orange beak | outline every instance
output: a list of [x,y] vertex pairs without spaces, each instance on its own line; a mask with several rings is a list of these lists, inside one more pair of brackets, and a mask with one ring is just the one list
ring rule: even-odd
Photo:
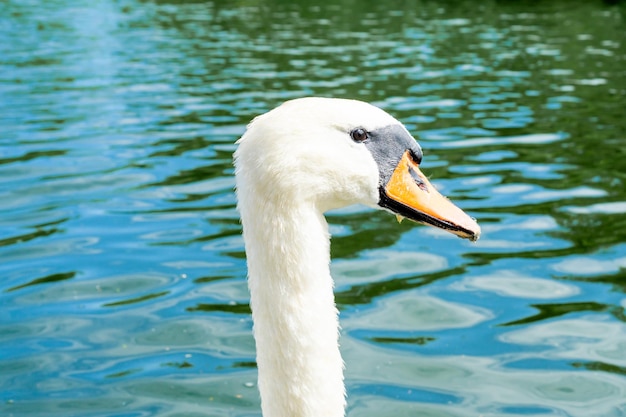
[[381,205],[402,216],[417,222],[430,225],[444,229],[460,237],[475,241],[479,238],[481,231],[476,221],[456,206],[448,199],[438,192],[419,169],[419,165],[411,158],[409,151],[406,151],[397,165],[388,182],[381,189]]

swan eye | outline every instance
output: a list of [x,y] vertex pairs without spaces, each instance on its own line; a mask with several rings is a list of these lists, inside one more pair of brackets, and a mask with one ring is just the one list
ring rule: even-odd
[[362,142],[368,139],[368,134],[365,130],[361,128],[353,129],[350,133],[351,138],[356,142]]

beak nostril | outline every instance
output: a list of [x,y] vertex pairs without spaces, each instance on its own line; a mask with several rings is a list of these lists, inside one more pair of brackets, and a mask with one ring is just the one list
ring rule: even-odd
[[422,191],[429,192],[428,188],[424,181],[423,180],[415,171],[410,165],[408,169],[411,176],[415,182],[416,184]]

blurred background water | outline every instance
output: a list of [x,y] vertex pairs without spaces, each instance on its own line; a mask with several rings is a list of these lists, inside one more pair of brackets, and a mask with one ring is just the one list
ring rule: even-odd
[[232,151],[248,120],[288,99],[310,95],[358,98],[382,107],[404,122],[425,149],[423,169],[443,192],[481,221],[483,238],[474,245],[434,229],[396,221],[391,215],[358,207],[328,214],[333,233],[332,251],[349,397],[348,416],[626,416],[626,6],[599,1],[341,1],[330,4],[302,1],[47,0],[0,2],[0,416],[260,416],[242,239],[233,190]]

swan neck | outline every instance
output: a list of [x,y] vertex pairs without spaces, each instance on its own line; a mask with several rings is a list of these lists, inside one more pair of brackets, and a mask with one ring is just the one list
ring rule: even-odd
[[248,265],[248,283],[250,289],[262,408],[264,417],[344,417],[345,393],[343,378],[343,365],[338,344],[338,313],[334,302],[333,283],[330,273],[330,240],[328,226],[322,212],[311,206],[278,207],[261,199],[253,205],[240,205]]

